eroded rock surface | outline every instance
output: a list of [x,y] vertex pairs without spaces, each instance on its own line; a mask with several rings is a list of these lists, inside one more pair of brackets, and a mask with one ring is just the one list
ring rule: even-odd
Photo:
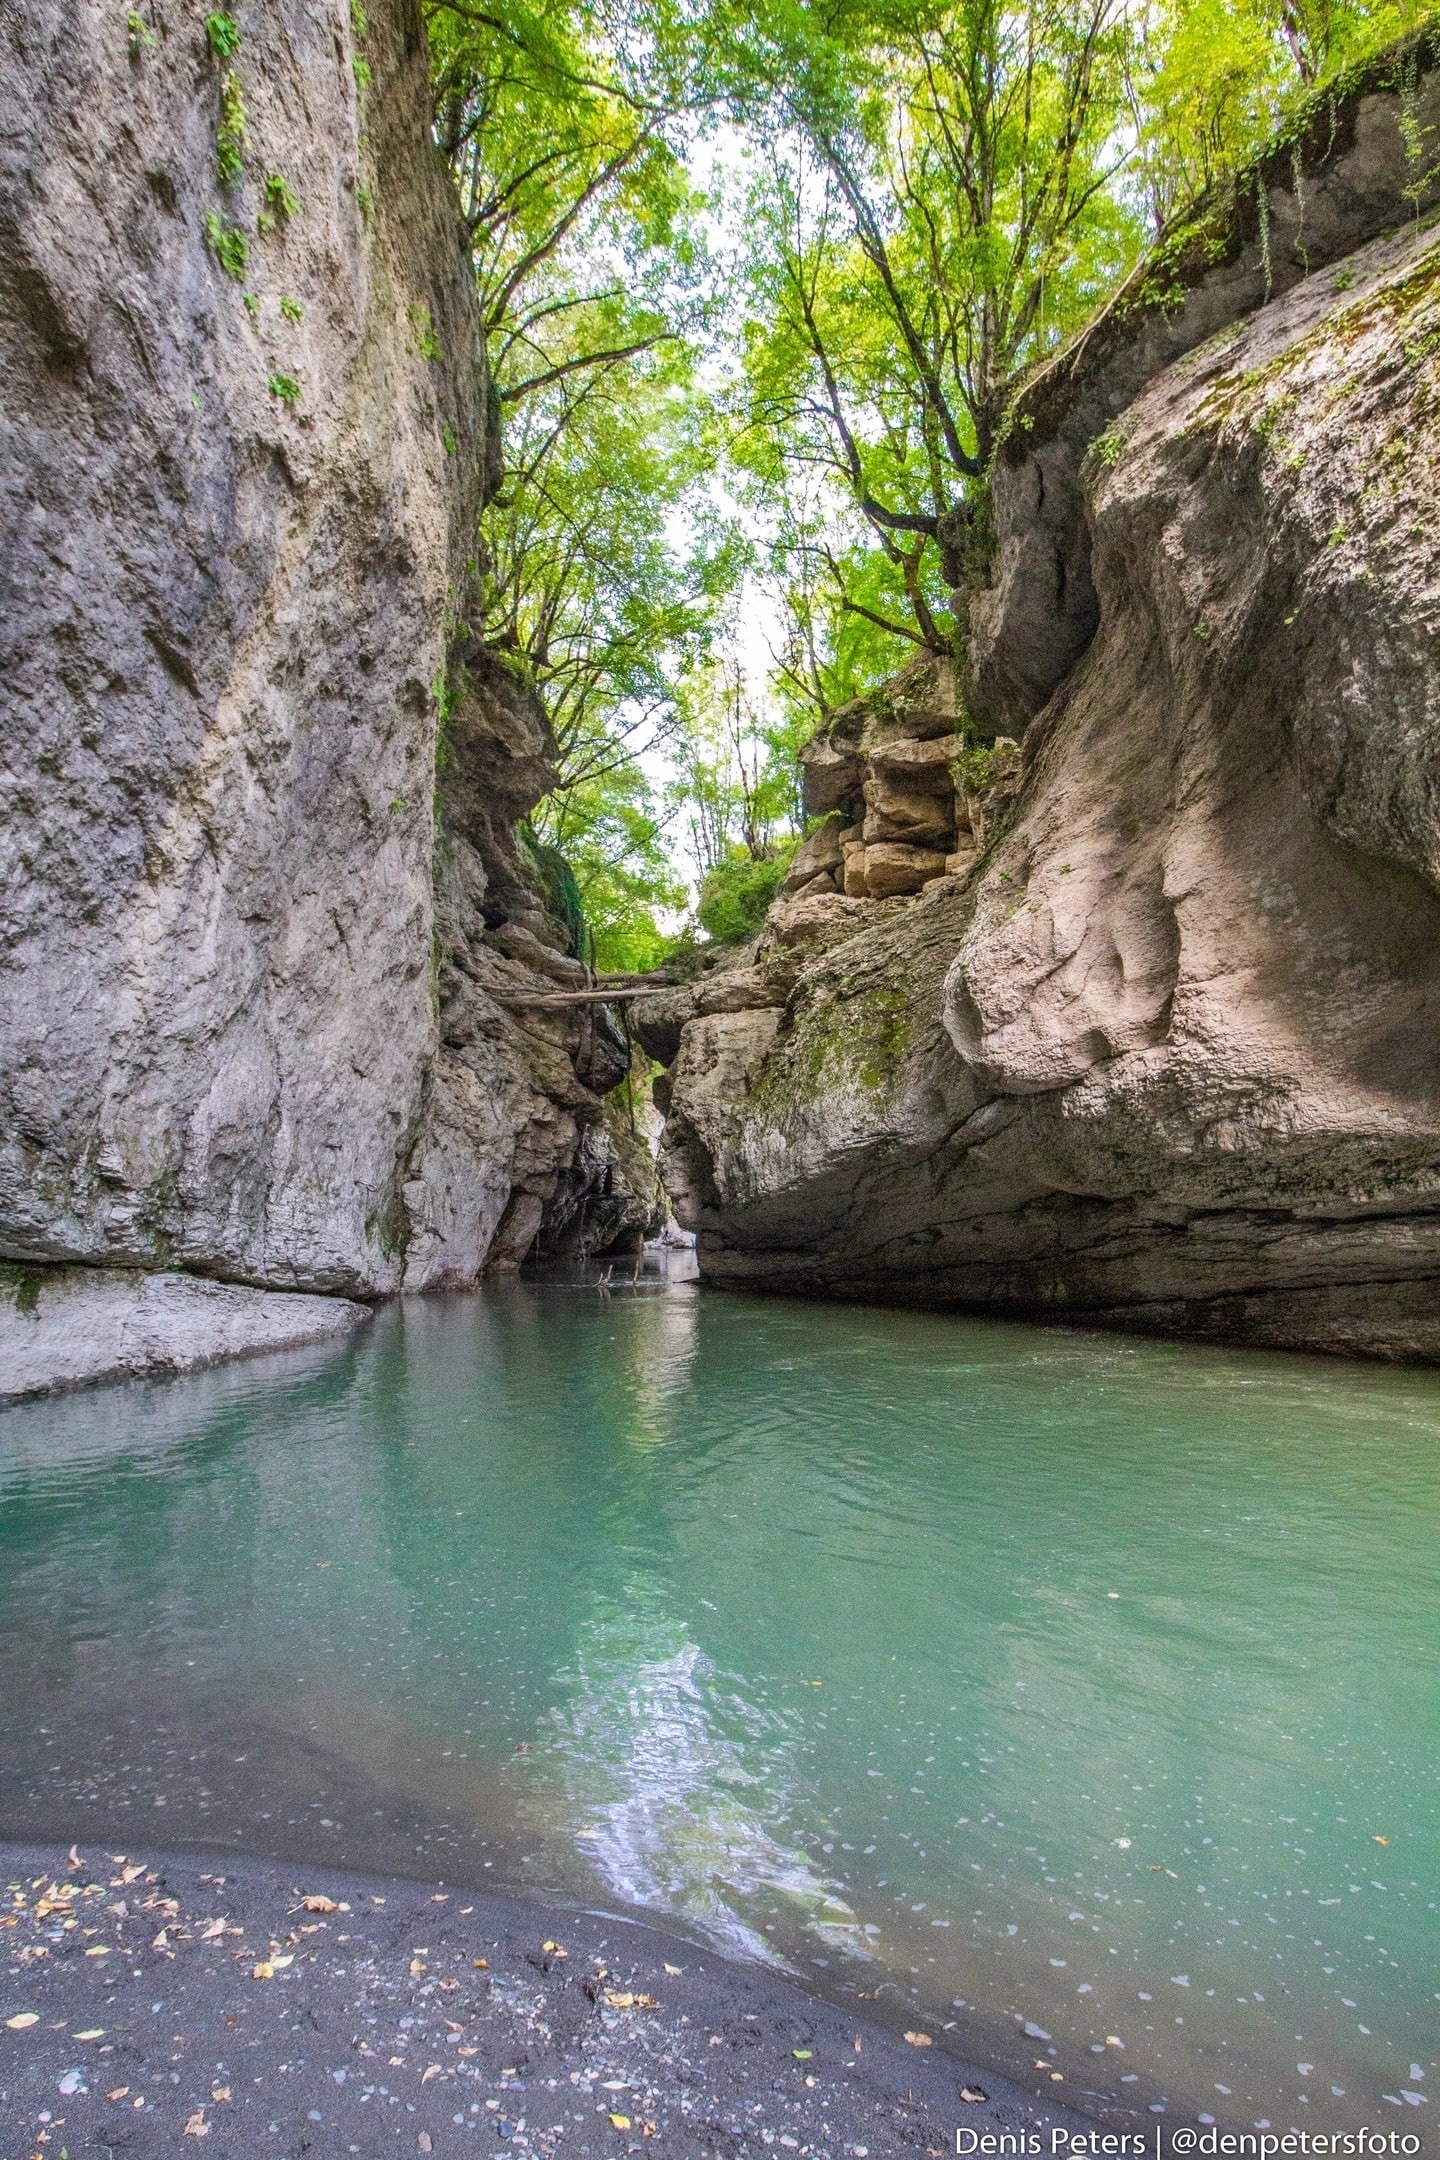
[[[1100,628],[1026,739],[1018,795],[989,825],[976,866],[909,899],[850,901],[860,918],[833,924],[763,1022],[689,1021],[674,1069],[667,1151],[683,1160],[675,1185],[712,1281],[1045,1313],[1296,1346],[1440,1358],[1440,568],[1440,246],[1413,228],[1313,277],[1157,378],[1124,412],[1084,474]],[[782,934],[786,911],[813,905],[807,891],[779,907],[759,947]]]
[[185,1372],[232,1357],[323,1342],[341,1342],[370,1317],[369,1307],[349,1300],[204,1281],[188,1274],[91,1267],[25,1269],[0,1265],[0,1403],[61,1388],[147,1374]]
[[[6,839],[0,890],[0,1254],[24,1262],[185,1271],[247,1284],[360,1295],[469,1279],[615,1177],[599,1101],[615,1062],[603,1018],[586,1031],[522,1017],[489,992],[553,987],[554,930],[512,835],[549,780],[543,715],[467,634],[465,611],[476,520],[497,459],[465,235],[431,140],[426,38],[415,0],[287,0],[235,12],[242,42],[228,57],[209,49],[203,13],[161,0],[132,15],[37,1],[0,17],[0,348],[4,443],[0,472],[0,783]],[[244,178],[226,185],[216,165],[223,84],[245,105]],[[484,946],[508,922],[538,933],[521,959]]]

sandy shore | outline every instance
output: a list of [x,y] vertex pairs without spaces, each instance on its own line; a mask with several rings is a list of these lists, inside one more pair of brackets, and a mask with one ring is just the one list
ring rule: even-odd
[[1090,2126],[938,2046],[920,2047],[807,1995],[761,1967],[728,1962],[644,1924],[522,1900],[317,1868],[154,1854],[0,1844],[4,1887],[0,1943],[0,2160],[76,2160],[76,2156],[270,2157],[500,2153],[616,2160],[627,2154],[881,2160],[882,2156],[955,2153],[957,2126],[995,2133],[1059,2129],[1081,2137]]

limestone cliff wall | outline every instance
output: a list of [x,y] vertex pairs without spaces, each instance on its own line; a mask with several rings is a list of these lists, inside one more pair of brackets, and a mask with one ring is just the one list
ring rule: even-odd
[[929,879],[915,897],[868,899],[808,888],[778,904],[746,965],[709,979],[669,1016],[657,1002],[642,1023],[673,1051],[666,1146],[672,1184],[712,1281],[1039,1313],[1286,1345],[1440,1358],[1440,526],[1440,243],[1415,222],[1306,280],[1159,374],[1118,413],[1079,470],[1099,620],[1094,640],[1025,735],[1018,790],[969,869]]
[[[372,1296],[412,1284],[473,1279],[521,1187],[531,1234],[566,1177],[599,1178],[581,1140],[601,1119],[602,1059],[579,1071],[562,1028],[524,1030],[493,1000],[470,1023],[489,1043],[462,1087],[442,1026],[453,946],[467,931],[479,945],[514,917],[550,933],[513,844],[513,822],[546,785],[544,715],[467,638],[465,611],[476,518],[497,459],[464,235],[430,132],[426,49],[417,0],[235,0],[236,49],[212,51],[202,10],[161,0],[127,11],[36,0],[0,12],[0,1253],[11,1262],[179,1270],[256,1286]],[[514,988],[543,977],[496,953]],[[227,125],[244,173],[219,169]]]

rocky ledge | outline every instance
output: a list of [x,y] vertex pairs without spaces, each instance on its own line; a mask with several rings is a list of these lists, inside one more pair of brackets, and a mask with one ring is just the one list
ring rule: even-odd
[[[667,1058],[665,1160],[680,1219],[699,1231],[701,1272],[714,1283],[1057,1315],[1114,1325],[1395,1357],[1440,1357],[1440,566],[1440,246],[1416,220],[1305,279],[1156,375],[1092,443],[1080,471],[1099,628],[1025,735],[1013,775],[991,766],[991,814],[970,800],[964,757],[989,756],[939,699],[922,727],[881,709],[811,756],[811,808],[836,816],[808,846],[754,949],[641,1017],[648,1049]],[[887,884],[894,849],[910,849],[906,884]]]

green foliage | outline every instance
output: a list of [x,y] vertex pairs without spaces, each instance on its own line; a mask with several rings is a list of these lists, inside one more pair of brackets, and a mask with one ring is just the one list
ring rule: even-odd
[[208,48],[212,57],[223,61],[230,58],[237,49],[241,41],[241,33],[232,15],[227,11],[220,11],[206,16],[205,29]]
[[567,951],[575,958],[587,958],[587,926],[581,889],[569,861],[559,848],[543,840],[527,820],[519,827],[519,838],[544,894],[549,912],[565,926]]
[[282,295],[279,304],[280,313],[285,320],[296,325],[302,320],[303,312],[301,304],[290,295]]
[[373,211],[373,194],[368,185],[361,183],[356,190],[357,203],[363,220],[368,223]]
[[272,216],[288,221],[298,215],[300,204],[285,175],[273,172],[267,177],[263,193],[265,209]]
[[441,348],[435,335],[430,309],[424,305],[412,305],[407,311],[417,354],[428,362],[437,362],[441,357]]
[[236,281],[243,281],[247,273],[249,254],[248,240],[244,229],[215,210],[210,210],[205,219],[205,239],[224,273]]
[[302,386],[296,378],[286,373],[272,372],[268,378],[268,388],[274,396],[287,406],[293,405],[302,395]]
[[139,59],[143,53],[155,49],[156,39],[143,15],[135,10],[130,10],[126,18],[127,39],[132,59]]
[[357,54],[352,59],[352,71],[357,90],[363,96],[370,86],[372,79],[372,70],[367,60],[362,56]]
[[369,35],[369,25],[367,13],[362,0],[350,0],[349,15],[353,35],[358,40],[363,40]]
[[249,146],[247,118],[242,89],[237,74],[228,69],[222,79],[220,91],[220,116],[216,137],[216,167],[222,186],[235,187],[243,180],[245,154]]
[[701,882],[696,913],[699,924],[713,942],[726,945],[742,943],[756,934],[789,864],[784,855],[755,860],[742,848],[734,848],[707,872]]
[[607,971],[641,971],[658,965],[666,956],[669,942],[656,921],[657,913],[683,909],[687,891],[676,875],[651,790],[633,763],[548,797],[534,817],[539,837],[562,855],[576,882],[596,966]]

